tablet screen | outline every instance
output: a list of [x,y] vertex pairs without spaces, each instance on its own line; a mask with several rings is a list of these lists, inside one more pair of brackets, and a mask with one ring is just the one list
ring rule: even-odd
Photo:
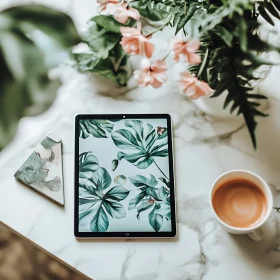
[[79,173],[78,178],[78,232],[83,233],[109,232],[107,233],[126,232],[130,233],[137,232],[172,232],[172,209],[171,204],[174,199],[173,184],[173,175],[170,171],[170,157],[169,132],[168,121],[167,117],[157,118],[130,118],[126,115],[120,119],[115,117],[99,118],[82,118],[78,120],[78,152]]

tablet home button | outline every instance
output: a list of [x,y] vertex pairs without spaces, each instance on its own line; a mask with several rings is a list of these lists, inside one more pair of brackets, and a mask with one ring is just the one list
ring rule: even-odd
[[126,233],[125,236],[129,236],[129,233]]

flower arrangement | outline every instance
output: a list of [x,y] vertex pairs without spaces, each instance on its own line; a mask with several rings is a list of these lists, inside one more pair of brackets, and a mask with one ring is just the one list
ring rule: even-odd
[[[140,68],[132,74],[141,87],[151,86],[158,89],[168,78],[168,69],[165,61],[167,56],[172,56],[175,62],[185,62],[188,70],[178,74],[179,86],[183,94],[192,99],[196,99],[202,96],[218,97],[222,94],[226,95],[224,108],[230,106],[230,112],[243,115],[249,131],[254,148],[256,145],[255,129],[257,125],[256,117],[268,116],[259,110],[260,99],[266,99],[265,95],[252,93],[254,82],[260,79],[256,73],[260,66],[274,64],[265,53],[274,51],[280,53],[280,47],[272,44],[262,39],[259,31],[261,26],[260,17],[264,24],[274,25],[274,19],[280,19],[280,0],[130,0],[97,0],[99,15],[94,17],[90,21],[88,31],[83,40],[89,47],[89,52],[75,54],[78,68],[84,72],[95,72],[116,82],[124,87],[130,77],[126,69],[130,56],[144,56]],[[170,49],[166,56],[156,60],[152,59],[158,48],[151,42],[151,36],[168,26],[174,27],[174,36],[165,39],[170,42]]]

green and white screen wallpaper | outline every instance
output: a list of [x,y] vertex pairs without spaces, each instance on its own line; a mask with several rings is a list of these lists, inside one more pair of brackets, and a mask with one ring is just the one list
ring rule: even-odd
[[96,119],[82,119],[79,124],[79,232],[171,232],[170,182],[169,172],[167,119],[104,120]]

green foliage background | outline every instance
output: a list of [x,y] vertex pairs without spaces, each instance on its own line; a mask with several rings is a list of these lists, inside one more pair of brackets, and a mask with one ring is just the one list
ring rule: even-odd
[[[48,69],[60,62],[55,55],[60,52],[70,51],[71,47],[78,43],[80,39],[73,22],[71,18],[63,13],[47,7],[39,5],[24,5],[10,8],[0,12],[0,150],[11,140],[15,133],[19,119],[24,116],[32,114],[37,114],[47,109],[53,100],[59,83],[58,81],[53,81],[48,78]],[[50,48],[45,48],[46,44]],[[46,41],[48,44],[41,43]]]

